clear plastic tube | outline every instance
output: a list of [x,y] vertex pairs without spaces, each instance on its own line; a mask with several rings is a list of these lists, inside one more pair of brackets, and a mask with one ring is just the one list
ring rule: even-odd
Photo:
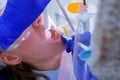
[[79,35],[81,33],[86,32],[84,31],[89,30],[88,26],[89,27],[88,23],[89,24],[88,18],[89,20],[89,14],[87,13],[87,9],[86,11],[80,12],[78,13],[77,20],[78,20],[77,24],[78,24],[76,28],[76,33],[74,45],[73,57],[74,65],[74,69],[75,75],[77,80],[87,80],[87,65],[86,61],[82,60],[78,57],[78,54],[80,54],[78,50],[79,50],[79,46],[83,48],[84,50],[88,50],[88,47],[85,46],[79,42],[78,34]]
[[44,13],[44,25],[47,30],[48,27],[48,16],[47,7],[46,7],[43,13]]

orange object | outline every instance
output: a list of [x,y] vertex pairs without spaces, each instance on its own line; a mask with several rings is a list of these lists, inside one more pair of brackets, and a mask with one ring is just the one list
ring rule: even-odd
[[[83,2],[73,2],[69,4],[68,4],[67,8],[69,12],[74,13],[78,13],[79,11],[79,6],[83,6]],[[88,6],[85,6],[86,9]]]

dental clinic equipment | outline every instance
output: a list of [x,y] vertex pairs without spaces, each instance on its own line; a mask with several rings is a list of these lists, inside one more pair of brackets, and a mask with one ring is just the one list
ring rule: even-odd
[[[68,16],[67,15],[66,11],[64,9],[60,3],[59,0],[56,0],[57,3],[62,12],[70,26],[73,31],[75,31],[74,27],[71,22]],[[85,47],[85,46],[84,44],[80,43],[80,45],[84,45],[83,47]],[[86,1],[84,1],[84,4],[86,4]],[[69,39],[71,38],[67,38],[65,39]],[[65,35],[64,37],[66,37]],[[87,47],[88,46],[86,46],[86,47]]]
[[[74,71],[76,79],[77,80],[97,80],[92,74],[89,69],[88,65],[86,63],[86,59],[90,56],[89,51],[87,55],[81,54],[81,52],[82,54],[84,50],[85,51],[89,50],[91,35],[92,34],[88,31],[83,32],[85,33],[81,33],[80,28],[81,28],[80,26],[81,24],[79,23],[76,27],[78,28],[76,29],[75,30],[73,26],[73,30],[71,26],[70,27],[73,31],[76,30],[77,30],[75,35],[71,36],[67,35],[65,30],[63,29],[66,28],[65,26],[60,28],[58,27],[49,29],[55,31],[55,38],[60,35],[61,37],[61,39],[65,45],[66,49],[65,47],[67,53],[71,52],[72,54],[74,67]],[[69,19],[68,16],[66,13],[58,0],[57,1],[57,2],[64,15],[65,16],[67,15],[67,17],[64,18],[66,18],[67,22],[71,24],[68,25],[72,24]],[[64,32],[61,31],[62,28]],[[84,4],[86,4],[85,2]]]
[[66,19],[72,31],[73,29],[74,33],[75,31],[74,27],[69,18],[67,15],[66,11],[64,9],[60,3],[59,0],[56,0],[57,3],[62,12]]
[[57,11],[54,15],[55,15],[55,19],[57,27],[59,24],[60,15]]
[[[89,13],[88,13],[87,8],[88,8],[87,4],[86,4],[86,0],[83,0],[82,4],[81,2],[77,2],[77,6],[79,4],[79,6],[78,6],[77,25],[78,25],[76,30],[76,34],[80,34],[86,32],[86,31],[89,31],[89,18],[90,18],[90,16]],[[81,59],[83,59],[86,58],[90,56],[90,54],[88,53],[88,51],[90,51],[89,47],[82,44],[82,43],[79,42],[78,40],[77,41],[75,41],[75,44],[76,44],[80,46],[84,49],[84,53],[83,52],[80,54],[79,55]],[[76,36],[75,38],[78,38],[77,35]],[[87,52],[85,52],[85,49]],[[76,42],[78,42],[76,43]],[[85,10],[84,10],[85,9]],[[76,40],[76,39],[75,39]]]
[[[79,43],[79,38],[79,34],[87,32],[89,30],[88,26],[89,28],[89,16],[87,10],[87,9],[83,11],[78,10],[80,11],[79,12],[77,18],[78,22],[77,20],[77,26],[75,39],[74,44],[73,58],[74,64],[74,69],[75,75],[77,80],[89,80],[93,79],[96,80],[96,78],[90,76],[91,74],[88,66],[86,62],[87,61],[83,59],[85,58],[89,58],[90,54],[90,53],[89,47],[87,47]],[[77,9],[81,9],[81,8],[86,6],[87,4],[86,5],[86,0],[83,0],[83,4],[78,6],[80,7]],[[83,49],[80,51],[80,46],[82,47]],[[81,45],[79,46],[78,45],[78,44]],[[88,50],[89,52],[87,52]],[[86,54],[87,53],[87,56]]]
[[[69,36],[67,28],[64,26],[59,26],[55,28],[53,28],[49,29],[55,31],[55,37],[56,39],[58,35],[59,35],[65,39],[66,40],[68,40],[66,41],[73,39]],[[64,31],[61,31],[62,30]]]
[[[87,31],[89,31],[89,22],[90,14],[89,14],[87,9],[89,9],[87,7],[89,6],[86,4],[86,0],[84,0],[83,5],[80,5],[78,9],[79,9],[78,15],[77,18],[79,27],[82,27],[80,28],[81,30],[80,29],[81,33]],[[81,8],[82,10],[82,7],[86,8],[86,10],[80,11]]]

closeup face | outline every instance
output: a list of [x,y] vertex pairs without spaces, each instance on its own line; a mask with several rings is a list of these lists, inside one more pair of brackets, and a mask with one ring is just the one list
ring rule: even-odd
[[[31,26],[25,30],[22,34],[15,42],[15,43],[20,42],[20,41],[24,36],[27,37],[26,39],[21,42],[19,46],[12,51],[14,54],[19,55],[22,59],[23,61],[28,62],[30,61],[28,60],[32,60],[36,59],[41,60],[45,60],[56,56],[62,53],[63,52],[65,47],[61,40],[60,36],[60,34],[58,38],[57,36],[57,40],[54,36],[55,36],[54,31],[50,32],[50,31],[44,28],[43,21],[43,15],[39,16]],[[50,21],[50,27],[53,27],[53,25]]]

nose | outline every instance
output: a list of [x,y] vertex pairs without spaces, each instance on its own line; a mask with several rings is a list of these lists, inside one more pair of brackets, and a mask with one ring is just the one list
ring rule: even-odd
[[41,32],[45,30],[44,25],[43,21],[44,23],[43,18],[43,14],[41,14],[33,23],[32,25],[36,30]]

